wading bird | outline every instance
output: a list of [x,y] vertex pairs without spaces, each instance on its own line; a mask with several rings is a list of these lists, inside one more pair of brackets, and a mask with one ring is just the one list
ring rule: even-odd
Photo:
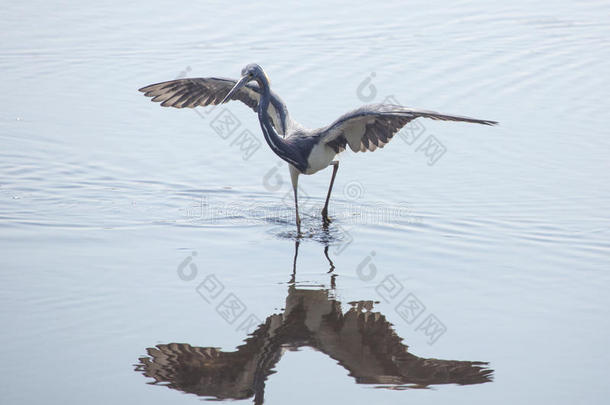
[[289,168],[294,195],[297,230],[300,235],[300,220],[297,194],[298,178],[300,174],[310,175],[332,165],[333,169],[322,216],[325,224],[330,222],[328,215],[328,205],[339,163],[333,158],[348,147],[355,152],[372,151],[384,147],[397,132],[409,122],[419,117],[438,120],[459,121],[489,125],[494,125],[498,122],[451,115],[388,104],[376,104],[366,105],[345,114],[329,125],[315,130],[308,130],[290,118],[286,105],[270,88],[269,78],[258,64],[250,64],[242,69],[240,80],[217,78],[186,78],[154,84],[138,89],[146,96],[166,107],[187,108],[221,104],[229,100],[239,100],[257,112],[264,138],[272,151],[289,164]]

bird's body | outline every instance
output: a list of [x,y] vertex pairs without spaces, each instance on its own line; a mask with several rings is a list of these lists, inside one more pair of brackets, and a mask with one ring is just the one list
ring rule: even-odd
[[332,148],[323,143],[316,143],[312,147],[307,160],[308,163],[307,168],[303,174],[310,175],[328,167],[332,161],[333,161],[337,154]]
[[379,148],[383,148],[402,127],[415,118],[422,117],[440,120],[460,121],[490,125],[498,124],[492,121],[445,114],[388,104],[377,104],[365,105],[342,116],[328,126],[312,130],[306,129],[291,118],[284,102],[271,90],[268,77],[259,65],[249,64],[242,71],[242,78],[238,81],[220,78],[205,78],[181,79],[150,85],[139,89],[161,105],[180,108],[222,104],[229,99],[241,101],[257,112],[265,140],[274,153],[288,163],[294,192],[297,227],[300,234],[300,218],[298,212],[297,192],[298,178],[300,174],[311,175],[332,165],[333,171],[325,205],[322,214],[326,224],[329,220],[327,214],[328,204],[339,162],[334,160],[337,154],[349,148],[355,152],[373,151]]

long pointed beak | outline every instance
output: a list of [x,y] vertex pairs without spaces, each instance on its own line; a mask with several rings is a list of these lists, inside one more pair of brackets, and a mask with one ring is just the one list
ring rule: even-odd
[[232,95],[236,92],[248,82],[252,79],[248,76],[248,75],[242,77],[228,93],[221,102],[220,104],[226,103],[225,102],[229,99],[230,99]]

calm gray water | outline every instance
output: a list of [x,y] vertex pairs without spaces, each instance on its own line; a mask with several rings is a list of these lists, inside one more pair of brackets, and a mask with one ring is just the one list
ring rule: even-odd
[[[7,3],[2,6],[0,45],[3,96],[0,105],[0,357],[2,364],[0,399],[1,404],[195,403],[204,398],[279,403],[607,403],[610,325],[610,196],[609,181],[610,7],[606,2],[512,2],[503,6],[470,0],[455,2],[321,3],[303,7],[272,1],[257,5],[98,2],[94,5],[32,1]],[[238,102],[210,112],[161,108],[136,91],[144,85],[185,76],[238,76],[243,64],[261,63],[295,118],[310,128],[322,126],[357,106],[391,97],[405,105],[500,121],[500,127],[422,120],[401,132],[384,150],[363,154],[343,153],[330,208],[335,221],[324,230],[319,215],[331,169],[301,178],[305,236],[297,245],[287,168],[264,143],[247,148],[240,140],[246,130],[262,141],[256,115]]]

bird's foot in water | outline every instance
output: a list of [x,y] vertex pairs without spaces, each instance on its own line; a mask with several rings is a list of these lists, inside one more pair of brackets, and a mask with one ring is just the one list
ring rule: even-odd
[[301,236],[301,220],[299,216],[297,215],[296,219],[297,231],[297,235],[300,236]]
[[326,209],[323,209],[322,213],[323,223],[326,225],[330,224],[332,222],[331,218],[328,217],[328,213]]

